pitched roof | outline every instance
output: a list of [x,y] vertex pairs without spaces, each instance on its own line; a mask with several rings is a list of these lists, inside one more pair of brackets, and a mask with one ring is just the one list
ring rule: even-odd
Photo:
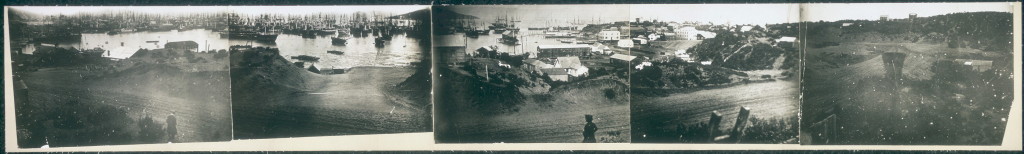
[[578,57],[557,57],[556,60],[557,60],[557,64],[560,65],[561,68],[577,68],[581,66],[582,66],[582,64]]
[[795,37],[782,37],[778,39],[776,39],[780,42],[792,42],[796,41],[797,38]]
[[637,56],[633,56],[621,54],[615,54],[609,57],[611,58],[620,60],[631,61],[636,58],[637,58]]
[[541,71],[548,75],[568,75],[568,73],[565,69],[559,68],[542,68]]
[[523,61],[525,62],[524,63],[531,65],[544,67],[548,67],[551,65],[542,61],[534,59],[527,59]]
[[590,48],[590,45],[582,44],[561,44],[557,45],[538,45],[537,49],[547,49],[564,48]]

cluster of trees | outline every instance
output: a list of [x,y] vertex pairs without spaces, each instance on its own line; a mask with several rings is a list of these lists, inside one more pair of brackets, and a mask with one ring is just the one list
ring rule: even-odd
[[522,61],[528,58],[530,53],[525,54],[521,55],[512,55],[508,53],[501,53],[496,50],[486,49],[488,48],[483,47],[476,49],[476,55],[475,53],[474,57],[481,58],[487,58],[499,60],[511,65],[512,66],[520,66],[523,64]]
[[[936,39],[942,39],[952,48],[965,47],[989,51],[1012,52],[1012,14],[1004,12],[970,12],[968,13],[956,13],[918,18],[913,20],[887,21],[853,20],[844,20],[832,22],[821,21],[803,23],[806,27],[808,42],[811,47],[822,47],[834,45],[846,41],[894,41],[892,40],[843,40],[842,36],[869,33],[873,35],[901,35],[909,33],[924,35],[940,34],[942,37]],[[893,37],[894,38],[916,42],[918,38]],[[844,22],[851,25],[843,26]]]
[[[102,57],[100,52],[84,52],[74,48],[64,48],[44,46],[38,46],[36,50],[26,63],[28,63],[33,66],[42,67],[56,67],[71,66],[87,64],[92,64],[109,62],[110,61]],[[27,56],[25,55],[17,55],[20,56]]]
[[785,54],[785,60],[782,69],[794,67],[798,61],[799,51],[792,43],[784,43],[768,44],[772,42],[748,41],[749,38],[768,37],[777,37],[782,35],[772,32],[766,32],[762,29],[758,30],[758,25],[754,30],[743,32],[723,30],[715,31],[718,35],[714,38],[706,39],[699,44],[689,49],[688,52],[693,54],[697,59],[713,61],[713,64],[728,68],[740,70],[749,70],[768,69],[772,68],[775,59]]
[[694,64],[688,64],[678,60],[674,60],[667,62],[652,62],[653,66],[648,66],[641,70],[634,70],[631,74],[631,84],[636,85],[637,87],[670,89],[696,87],[718,84],[723,84],[733,82],[731,76],[735,75],[742,76],[747,76],[743,73],[721,68],[711,67]]
[[[469,72],[472,76],[454,75],[456,74],[447,75],[446,81],[452,83],[444,85],[454,91],[450,93],[465,93],[461,94],[467,97],[449,99],[463,99],[461,100],[446,100],[449,102],[470,102],[475,107],[483,111],[495,113],[512,112],[518,111],[517,105],[522,103],[527,97],[519,91],[519,87],[524,86],[528,86],[526,80],[516,75],[500,72],[490,76],[490,80],[471,74],[475,74],[476,69],[464,65],[468,67],[460,68]],[[453,81],[464,81],[462,82],[451,82]],[[450,73],[451,71],[441,70]],[[456,90],[462,89],[466,91]]]
[[690,53],[694,54],[697,59],[706,60],[710,60],[716,62],[720,62],[730,53],[740,48],[746,42],[746,38],[737,33],[731,31],[723,30],[713,31],[717,34],[715,38],[705,39],[699,44],[686,50]]
[[[786,50],[782,48],[772,46],[767,44],[757,43],[737,50],[741,52],[731,56],[728,60],[721,63],[721,66],[741,70],[749,70],[772,69],[775,59],[784,54],[789,57],[796,58],[797,50],[795,49]],[[795,60],[787,59],[788,60],[796,62]]]

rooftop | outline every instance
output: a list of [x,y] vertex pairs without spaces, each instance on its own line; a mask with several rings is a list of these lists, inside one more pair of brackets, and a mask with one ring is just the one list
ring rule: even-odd
[[588,48],[592,47],[590,45],[582,44],[561,44],[559,45],[538,45],[538,49],[549,49],[566,48]]
[[560,65],[561,68],[577,68],[583,65],[578,57],[557,57],[556,60],[557,60],[557,64]]
[[610,58],[615,59],[628,61],[632,61],[633,59],[637,58],[637,56],[633,56],[621,54],[615,54],[611,56],[610,57]]
[[548,75],[568,75],[568,73],[565,69],[559,68],[545,68],[541,69],[541,71]]

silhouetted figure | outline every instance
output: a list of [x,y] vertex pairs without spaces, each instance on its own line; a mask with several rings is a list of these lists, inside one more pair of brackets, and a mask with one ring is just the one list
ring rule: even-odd
[[596,124],[592,123],[593,117],[592,115],[585,115],[586,123],[584,128],[583,137],[584,135],[583,143],[596,143],[596,141],[595,134],[598,128],[597,128]]
[[174,114],[173,112],[167,117],[166,121],[167,125],[166,131],[167,129],[168,141],[169,142],[174,142],[177,133],[176,126],[176,119]]

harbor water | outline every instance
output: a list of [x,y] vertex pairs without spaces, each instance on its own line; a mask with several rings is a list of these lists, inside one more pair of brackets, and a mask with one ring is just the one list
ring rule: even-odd
[[[304,38],[299,35],[285,34],[280,34],[274,42],[270,42],[236,39],[230,40],[232,45],[247,45],[279,48],[281,55],[294,63],[300,60],[291,59],[292,56],[307,55],[321,58],[316,63],[322,67],[347,68],[362,66],[395,67],[408,66],[410,63],[419,62],[426,48],[419,45],[421,40],[414,38],[408,37],[404,34],[396,34],[390,41],[386,42],[384,46],[379,48],[374,45],[375,36],[359,37],[348,37],[346,45],[333,45],[331,36],[317,36],[314,38]],[[340,51],[344,54],[331,54],[326,51]],[[311,62],[306,62],[307,66]]]
[[154,49],[163,48],[167,42],[188,41],[195,41],[198,45],[198,51],[221,50],[228,50],[228,39],[219,37],[219,32],[202,29],[180,31],[176,30],[157,32],[141,31],[143,32],[127,32],[111,35],[104,33],[82,33],[80,41],[61,42],[56,45],[62,47],[72,47],[80,49],[86,49],[101,48],[110,52],[106,53],[102,56],[111,58],[122,59],[129,57],[140,49]]

